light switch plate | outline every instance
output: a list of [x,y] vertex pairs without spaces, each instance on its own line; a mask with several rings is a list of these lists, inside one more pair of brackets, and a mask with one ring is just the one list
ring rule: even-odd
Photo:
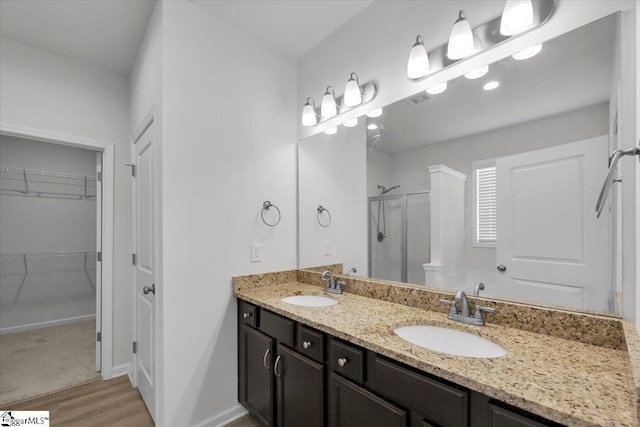
[[255,243],[251,245],[251,259],[250,257],[251,262],[261,262],[262,260],[262,245],[260,244]]

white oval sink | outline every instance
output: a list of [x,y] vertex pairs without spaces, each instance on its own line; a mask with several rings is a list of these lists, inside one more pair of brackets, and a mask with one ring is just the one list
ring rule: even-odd
[[490,358],[501,357],[507,354],[507,351],[501,346],[479,336],[454,329],[423,325],[398,327],[394,331],[397,335],[413,344],[432,350],[453,355],[477,358]]
[[282,301],[286,303],[300,306],[313,307],[317,307],[328,306],[333,305],[338,303],[338,301],[329,297],[312,295],[297,295],[288,297],[282,299]]

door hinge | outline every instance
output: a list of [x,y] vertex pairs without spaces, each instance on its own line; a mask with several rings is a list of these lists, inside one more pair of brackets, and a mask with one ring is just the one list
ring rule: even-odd
[[102,182],[102,172],[98,172],[97,175],[97,181]]
[[136,354],[137,352],[137,342],[133,342],[133,347],[132,345],[133,353]]
[[101,332],[97,332],[96,340],[97,342],[101,342],[101,336],[102,338]]
[[136,265],[137,260],[137,256],[134,252],[134,254],[132,254],[132,264],[135,265]]
[[97,252],[96,257],[98,258],[96,258],[98,262],[102,262],[102,252]]

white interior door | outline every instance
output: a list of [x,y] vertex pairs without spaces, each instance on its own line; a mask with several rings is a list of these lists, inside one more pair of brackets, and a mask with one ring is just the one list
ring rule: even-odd
[[102,360],[102,345],[101,341],[102,321],[102,264],[101,260],[102,252],[102,152],[96,153],[96,175],[98,178],[96,182],[96,252],[98,255],[96,261],[95,289],[96,297],[96,371],[100,372],[102,368],[101,366]]
[[152,417],[155,417],[155,356],[154,352],[155,340],[155,261],[154,256],[155,238],[154,234],[153,183],[153,168],[154,162],[152,145],[153,123],[134,144],[134,233],[135,259],[134,271],[135,293],[135,312],[136,344],[135,365],[137,386]]
[[607,172],[608,138],[604,136],[550,148],[501,158],[496,161],[497,215],[497,265],[507,269],[498,273],[498,282],[513,298],[572,307],[605,311],[609,309],[611,294],[610,277],[611,213],[608,209],[597,219],[594,208],[601,184]]

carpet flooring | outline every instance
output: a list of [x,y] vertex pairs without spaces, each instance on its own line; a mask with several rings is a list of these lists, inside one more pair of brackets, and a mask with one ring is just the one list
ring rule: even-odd
[[95,369],[95,320],[4,335],[0,335],[0,405],[47,393],[98,378],[99,374]]

